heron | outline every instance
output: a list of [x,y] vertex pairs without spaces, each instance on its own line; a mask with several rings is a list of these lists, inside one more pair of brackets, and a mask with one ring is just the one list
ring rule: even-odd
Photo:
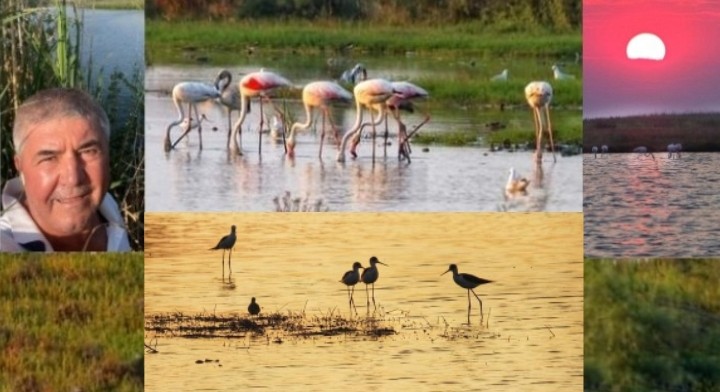
[[473,291],[477,286],[494,282],[466,273],[459,273],[458,268],[456,264],[450,264],[449,269],[442,274],[441,275],[451,271],[453,272],[453,281],[459,286],[467,290],[468,294],[468,324],[470,324],[470,316],[471,308],[470,291],[474,294],[480,305],[480,309],[481,321],[483,317],[482,302],[478,295]]

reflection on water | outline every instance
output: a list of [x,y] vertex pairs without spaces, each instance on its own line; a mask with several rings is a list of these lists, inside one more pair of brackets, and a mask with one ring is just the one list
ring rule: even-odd
[[[375,389],[419,390],[529,390],[580,390],[582,377],[583,279],[581,238],[582,214],[481,214],[325,213],[165,214],[149,213],[146,217],[146,314],[167,312],[245,314],[250,298],[255,296],[266,312],[305,312],[309,317],[334,312],[349,315],[346,288],[339,280],[356,260],[365,265],[373,254],[383,261],[375,292],[380,316],[396,320],[392,324],[399,334],[381,338],[351,338],[344,336],[283,339],[283,344],[272,343],[277,334],[250,338],[201,340],[161,337],[158,341],[159,354],[147,355],[146,390],[242,390],[256,386],[276,390],[347,389],[348,383],[370,385]],[[442,275],[451,263],[457,263],[461,271],[495,281],[475,289],[483,301],[487,327],[479,325],[477,303],[473,304],[472,325],[466,326],[467,291],[455,285],[450,274]],[[210,250],[234,223],[239,237],[233,255],[234,288],[222,283],[221,254]],[[364,287],[357,287],[355,298],[361,318],[367,313]],[[220,362],[196,364],[195,360],[207,358]]]
[[720,153],[683,153],[682,159],[669,159],[663,154],[656,154],[655,159],[637,154],[610,154],[602,158],[594,159],[591,154],[586,156],[584,162],[585,193],[584,200],[585,224],[585,255],[595,257],[626,257],[643,256],[688,257],[717,256],[720,252],[720,243],[717,239],[717,233],[720,228],[720,177],[717,168],[720,163]]
[[[146,194],[148,211],[272,211],[272,199],[289,191],[296,197],[322,198],[332,211],[581,211],[582,193],[581,157],[559,157],[555,165],[547,153],[545,159],[545,176],[542,188],[533,183],[528,199],[508,203],[503,194],[508,172],[511,167],[528,177],[534,175],[532,151],[490,153],[487,149],[476,147],[447,147],[431,146],[427,153],[417,146],[413,149],[412,164],[398,163],[394,138],[385,159],[383,146],[378,146],[377,153],[381,157],[372,164],[370,140],[363,140],[359,150],[360,158],[339,165],[335,160],[336,151],[332,143],[326,143],[322,160],[317,158],[319,138],[310,132],[298,135],[295,159],[285,158],[283,145],[263,136],[262,156],[258,155],[258,138],[259,110],[254,106],[247,118],[242,143],[246,154],[241,157],[228,155],[225,112],[209,102],[200,108],[210,118],[203,126],[203,151],[198,150],[198,134],[194,131],[169,154],[163,153],[162,148],[166,127],[177,115],[170,98],[157,91],[170,89],[179,80],[211,80],[217,71],[210,69],[177,69],[165,67],[148,71],[146,87],[149,91],[146,96],[146,143],[155,153],[147,154],[147,185]],[[456,122],[475,122],[467,112],[433,113],[433,120],[422,129],[436,131],[457,127]],[[501,112],[510,119],[527,122],[529,133],[532,129],[532,118],[524,107],[520,110]],[[355,120],[354,108],[334,110],[340,116],[336,121],[347,129]],[[417,113],[403,119],[410,130],[424,119]],[[302,111],[299,102],[288,102],[294,110]],[[173,138],[178,138],[177,128]]]

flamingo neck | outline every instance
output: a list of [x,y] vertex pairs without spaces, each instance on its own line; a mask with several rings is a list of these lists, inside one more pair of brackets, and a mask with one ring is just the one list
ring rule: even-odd
[[292,125],[291,130],[289,135],[289,139],[294,137],[295,131],[298,128],[302,129],[306,129],[311,126],[312,120],[312,108],[309,104],[305,104],[306,115],[306,119],[305,123],[303,123],[297,122]]

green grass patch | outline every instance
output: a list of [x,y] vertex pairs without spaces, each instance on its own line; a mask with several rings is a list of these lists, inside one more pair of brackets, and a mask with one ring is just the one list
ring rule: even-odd
[[118,391],[141,391],[143,387],[143,297],[144,266],[142,253],[118,254],[79,254],[4,254],[0,263],[0,311],[0,368],[3,374],[0,391],[70,391],[74,390],[91,391],[109,390]]
[[485,32],[481,24],[474,22],[433,26],[429,25],[403,26],[388,24],[381,25],[363,22],[286,20],[242,21],[186,21],[172,22],[150,19],[146,21],[146,50],[164,61],[167,55],[188,47],[197,47],[212,51],[225,51],[241,55],[250,44],[263,49],[290,50],[300,53],[319,53],[336,50],[349,43],[354,43],[354,51],[382,54],[404,54],[408,52],[441,52],[460,51],[481,54],[507,56],[510,52],[515,56],[547,56],[572,59],[581,49],[581,32],[559,34],[545,33],[534,34]]
[[716,391],[720,386],[720,285],[720,271],[716,260],[691,260],[585,260],[585,391],[672,391]]

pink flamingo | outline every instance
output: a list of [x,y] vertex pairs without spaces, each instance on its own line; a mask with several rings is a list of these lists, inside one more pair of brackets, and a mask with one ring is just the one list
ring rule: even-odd
[[329,109],[329,105],[335,102],[350,103],[353,98],[352,94],[335,82],[325,81],[318,81],[307,84],[303,89],[302,98],[306,112],[306,123],[295,122],[292,126],[286,143],[287,147],[287,154],[290,158],[294,156],[295,139],[294,138],[296,129],[307,129],[312,124],[313,116],[313,110],[316,108],[322,111],[323,121],[320,143],[319,157],[322,158],[322,151],[325,134],[325,122],[327,118],[335,134],[336,143],[339,139],[337,127],[333,124]]
[[[532,81],[525,88],[525,94],[527,101],[533,112],[533,116],[535,125],[536,139],[536,161],[539,163],[542,159],[542,136],[545,122],[547,123],[547,127],[550,140],[550,144],[553,155],[553,161],[556,162],[549,109],[550,104],[553,96],[553,91],[551,85],[544,81]],[[540,108],[544,108],[545,115],[544,119]]]
[[[166,135],[164,141],[164,147],[165,151],[170,151],[193,127],[192,113],[194,110],[199,136],[200,149],[202,149],[201,119],[198,113],[197,104],[203,102],[213,99],[218,98],[220,94],[217,84],[215,86],[198,82],[183,82],[175,85],[172,91],[172,99],[178,113],[178,118],[175,122],[170,123],[166,130]],[[189,125],[183,134],[175,143],[171,143],[170,138],[171,129],[176,126],[185,124]],[[188,117],[186,120],[182,104],[188,103]]]
[[[363,81],[357,84],[354,89],[354,93],[357,109],[357,115],[355,124],[350,129],[343,137],[337,157],[338,162],[345,162],[345,149],[349,140],[361,131],[361,123],[363,111],[363,107],[367,107],[371,115],[371,123],[373,130],[373,134],[375,134],[375,127],[376,121],[372,114],[372,110],[378,110],[378,118],[382,118],[386,109],[386,102],[393,94],[393,89],[392,85],[389,81],[382,79],[373,79]],[[375,147],[373,143],[373,156],[374,158]]]
[[[241,127],[248,111],[249,113],[250,98],[259,96],[266,99],[272,104],[271,100],[264,94],[276,88],[292,86],[291,82],[285,78],[275,73],[262,70],[258,72],[253,72],[246,75],[239,81],[239,85],[241,101],[241,109],[239,118],[233,127],[229,148],[240,155],[242,155],[241,144]],[[263,102],[261,98],[260,103],[260,119],[259,146],[258,152],[261,153],[263,116]]]

